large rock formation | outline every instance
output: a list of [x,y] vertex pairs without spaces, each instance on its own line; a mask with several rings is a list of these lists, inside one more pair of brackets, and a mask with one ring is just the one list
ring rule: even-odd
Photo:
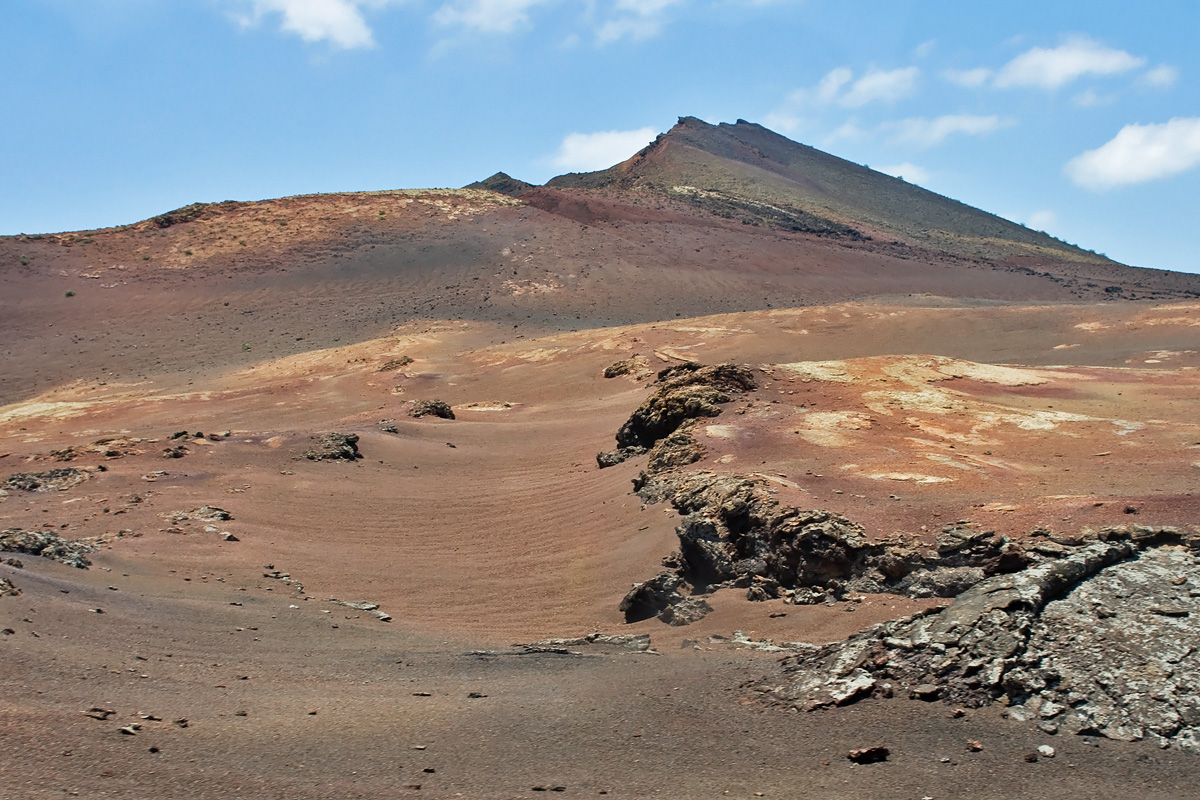
[[990,531],[980,531],[964,526],[947,526],[936,537],[934,547],[921,546],[899,537],[870,541],[861,526],[840,515],[824,510],[806,510],[779,504],[761,478],[702,472],[669,472],[652,476],[643,473],[634,485],[645,502],[670,501],[683,517],[676,530],[680,550],[663,561],[667,570],[651,580],[634,586],[620,607],[629,622],[658,615],[692,595],[732,587],[744,589],[749,600],[783,597],[788,603],[805,604],[839,598],[848,591],[897,593],[915,597],[954,597],[990,575],[1013,572],[1059,553],[1060,546],[1037,537],[1034,546],[1026,547]]
[[1190,617],[1200,613],[1200,541],[1168,528],[1137,528],[1106,530],[1089,542],[1065,548],[1063,556],[1010,575],[995,576],[975,585],[944,610],[881,624],[839,643],[810,648],[784,660],[778,671],[750,685],[769,702],[803,710],[851,703],[864,698],[901,692],[927,700],[940,699],[972,707],[997,701],[1009,705],[1012,719],[1034,721],[1043,731],[1100,735],[1121,740],[1151,739],[1164,746],[1200,747],[1200,634]]

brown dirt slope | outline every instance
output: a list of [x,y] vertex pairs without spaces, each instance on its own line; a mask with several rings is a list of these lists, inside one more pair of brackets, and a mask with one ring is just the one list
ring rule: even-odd
[[[846,226],[879,239],[898,240],[913,246],[970,258],[1009,259],[1031,269],[1048,268],[1055,274],[1113,281],[1133,275],[1105,257],[903,181],[793,141],[756,124],[740,120],[735,124],[710,125],[693,117],[682,117],[675,127],[627,161],[600,172],[559,176],[546,186],[561,189],[635,189],[678,197],[708,210],[753,222],[786,227],[812,225],[823,220],[833,224],[828,235],[839,235],[838,226]],[[1178,288],[1197,288],[1162,271],[1147,271],[1140,280],[1176,282]]]

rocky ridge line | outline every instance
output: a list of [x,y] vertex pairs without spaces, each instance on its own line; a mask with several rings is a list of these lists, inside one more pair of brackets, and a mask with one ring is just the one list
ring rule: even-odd
[[[693,463],[703,457],[704,449],[691,435],[697,419],[715,417],[722,413],[721,405],[730,402],[734,395],[756,390],[757,384],[749,367],[727,364],[704,366],[692,361],[662,369],[657,375],[653,392],[633,413],[616,434],[618,449],[597,454],[597,462],[600,468],[612,466],[633,457],[650,453],[649,470],[658,472]],[[637,368],[634,358],[611,366],[605,370],[605,377],[616,377]]]
[[701,610],[698,596],[724,588],[744,589],[749,600],[780,598],[792,604],[809,604],[839,599],[849,592],[902,594],[913,597],[954,597],[988,577],[1018,571],[1031,564],[1059,557],[1067,546],[1082,539],[1052,538],[1048,532],[1032,537],[1032,544],[1023,545],[1003,536],[962,525],[945,526],[931,548],[898,536],[870,542],[860,524],[826,510],[805,510],[779,504],[765,479],[709,472],[644,474],[635,480],[635,490],[647,503],[670,502],[683,517],[676,529],[680,550],[662,560],[665,570],[651,580],[633,586],[620,605],[627,621],[633,622],[655,616],[678,625]]
[[[634,481],[635,491],[648,503],[671,502],[683,518],[676,530],[680,551],[663,559],[665,570],[650,580],[634,585],[619,605],[629,623],[656,616],[673,625],[689,624],[712,610],[702,596],[721,588],[744,588],[750,601],[783,597],[787,602],[806,604],[841,598],[847,591],[900,593],[915,597],[953,597],[991,575],[1016,571],[1034,562],[1061,555],[1060,546],[1047,540],[1030,550],[995,533],[950,525],[938,534],[933,548],[919,546],[901,537],[869,542],[861,526],[834,512],[781,506],[764,479],[708,472],[683,473],[678,469],[701,459],[705,450],[692,436],[697,420],[718,415],[734,395],[754,391],[758,386],[749,367],[722,364],[709,366],[688,362],[659,371],[651,393],[615,434],[619,449],[596,456],[601,469],[647,453],[647,467]],[[628,373],[633,359],[616,363],[604,372],[607,377]]]

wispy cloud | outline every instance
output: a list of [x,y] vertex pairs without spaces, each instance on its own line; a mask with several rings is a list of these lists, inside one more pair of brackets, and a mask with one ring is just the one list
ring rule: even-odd
[[957,114],[932,118],[911,118],[884,124],[884,129],[890,131],[895,140],[921,147],[930,147],[940,144],[952,135],[984,135],[1015,124],[1014,120],[1000,117],[996,115],[971,115]]
[[810,125],[810,121],[806,118],[784,110],[779,110],[766,114],[762,119],[764,125],[774,131],[786,134],[794,134]]
[[550,159],[555,167],[572,172],[592,171],[606,168],[625,160],[647,145],[658,133],[654,128],[647,127],[634,130],[587,133],[571,133],[564,138],[557,152]]
[[868,132],[859,126],[858,121],[851,118],[828,134],[825,138],[825,142],[832,143],[847,140],[857,140],[868,136]]
[[942,76],[950,82],[968,88],[977,88],[987,83],[994,76],[994,71],[988,68],[977,68],[961,70],[955,69],[948,69],[942,72]]
[[1148,86],[1156,88],[1167,88],[1174,85],[1179,80],[1180,72],[1178,68],[1170,65],[1160,65],[1146,71],[1139,79],[1139,83]]
[[1053,211],[1047,210],[1039,210],[1029,215],[1026,221],[1026,226],[1032,229],[1047,232],[1055,228],[1058,222],[1058,217]]
[[838,101],[841,106],[856,108],[877,102],[893,103],[913,93],[921,71],[916,67],[908,67],[889,71],[872,70],[850,84]]
[[642,40],[658,36],[666,22],[666,12],[670,7],[680,4],[683,0],[617,0],[613,5],[615,15],[601,23],[596,31],[597,43],[608,44],[624,38]]
[[1200,117],[1176,118],[1161,124],[1133,124],[1123,127],[1113,139],[1096,149],[1084,152],[1067,163],[1063,173],[1076,185],[1098,191],[1167,178],[1200,166]]
[[1113,104],[1118,98],[1116,94],[1100,94],[1094,89],[1089,88],[1079,93],[1073,97],[1071,102],[1075,105],[1082,108],[1087,108]]
[[446,3],[433,13],[433,20],[437,23],[446,26],[461,27],[484,33],[508,33],[528,23],[530,10],[537,6],[545,4],[553,0],[453,0]]
[[250,0],[249,13],[235,16],[243,26],[255,26],[265,17],[280,15],[282,30],[296,35],[308,42],[327,41],[340,48],[348,49],[372,47],[375,43],[372,32],[363,15],[363,8],[380,8],[394,3],[398,0]]
[[781,108],[776,111],[776,115],[783,117],[796,114],[803,110],[835,105],[847,108],[859,108],[874,103],[894,103],[913,93],[921,72],[918,67],[907,67],[889,71],[871,70],[856,79],[854,71],[847,67],[838,67],[825,74],[815,86],[795,90],[788,95]]
[[1125,73],[1145,66],[1146,59],[1132,55],[1126,51],[1107,47],[1086,36],[1073,36],[1056,48],[1033,48],[1017,56],[1000,69],[995,78],[994,84],[999,88],[1030,87],[1054,90],[1085,76],[1104,76]]
[[878,171],[904,180],[909,183],[922,184],[928,181],[930,176],[927,170],[917,165],[910,162],[905,162],[900,164],[878,167]]

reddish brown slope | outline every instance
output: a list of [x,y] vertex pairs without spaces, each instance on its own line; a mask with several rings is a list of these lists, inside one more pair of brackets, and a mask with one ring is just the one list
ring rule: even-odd
[[[1004,301],[1048,301],[1114,297],[1101,286],[874,242],[858,243],[742,225],[677,201],[619,195],[581,196],[540,188],[523,205],[491,193],[459,192],[321,196],[210,208],[163,228],[152,221],[121,229],[0,240],[0,352],[9,367],[0,373],[0,400],[16,400],[69,381],[137,381],[144,376],[174,374],[182,387],[203,372],[380,336],[396,324],[425,319],[476,320],[500,325],[498,340],[556,330],[612,325],[709,313],[835,302],[856,297],[926,293]],[[1176,296],[1176,290],[1127,288],[1123,295]]]

